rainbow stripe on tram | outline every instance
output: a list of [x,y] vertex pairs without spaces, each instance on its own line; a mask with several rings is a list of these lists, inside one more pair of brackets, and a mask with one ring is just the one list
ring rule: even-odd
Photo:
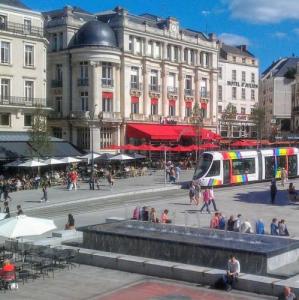
[[223,152],[222,155],[224,160],[229,160],[227,159],[231,160],[238,159],[242,158],[240,151],[225,151],[227,152]]
[[273,155],[276,156],[294,155],[294,148],[277,148],[273,149]]
[[231,179],[231,183],[235,184],[236,183],[244,183],[248,182],[248,176],[246,175],[232,175]]
[[211,178],[210,180],[209,178],[208,186],[217,186],[222,185],[222,181],[219,179],[215,179]]

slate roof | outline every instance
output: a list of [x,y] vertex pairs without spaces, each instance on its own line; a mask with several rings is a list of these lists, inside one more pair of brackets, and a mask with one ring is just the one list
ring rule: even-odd
[[262,76],[264,76],[271,72],[273,77],[284,77],[285,73],[290,69],[292,68],[296,68],[297,64],[298,62],[299,64],[299,57],[291,57],[289,58],[283,58],[271,64],[271,66],[266,69],[262,74]]
[[16,7],[24,9],[30,9],[20,1],[18,0],[0,0],[0,4],[3,4],[9,6]]
[[[229,53],[241,56],[245,56],[254,58],[255,57],[252,53],[247,50],[246,51],[240,50],[242,49],[237,46],[231,46],[226,44],[222,44],[221,49],[224,53]],[[223,58],[225,58],[224,56]]]
[[[27,132],[0,132],[0,142],[28,142],[30,139],[30,134]],[[62,139],[51,137],[50,141],[51,140],[53,142],[58,142],[63,141]]]

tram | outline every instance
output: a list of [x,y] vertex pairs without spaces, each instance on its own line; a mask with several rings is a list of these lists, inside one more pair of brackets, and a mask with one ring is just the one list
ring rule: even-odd
[[240,184],[244,184],[254,182],[264,181],[281,178],[281,172],[282,168],[286,169],[289,178],[295,177],[299,176],[299,148],[287,147],[285,148],[279,148],[252,150],[239,150],[219,151],[203,152],[199,159],[197,166],[194,173],[193,180],[202,186],[216,186]]

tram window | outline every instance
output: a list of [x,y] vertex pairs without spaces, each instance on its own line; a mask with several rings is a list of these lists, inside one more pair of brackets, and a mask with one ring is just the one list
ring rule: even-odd
[[270,179],[274,178],[275,174],[274,175],[275,165],[275,157],[273,156],[268,156],[270,157],[265,157],[265,179]]
[[245,158],[247,159],[242,159],[232,160],[232,174],[235,175],[255,174],[255,159],[253,158]]
[[211,154],[205,153],[201,156],[200,156],[197,167],[195,171],[194,178],[195,179],[199,178],[205,175],[209,168],[212,162],[213,158],[213,157]]
[[279,169],[286,168],[286,156],[277,156],[277,168]]
[[290,155],[292,156],[288,156],[288,175],[289,177],[293,177],[297,176],[297,156],[295,155]]
[[220,161],[218,160],[214,160],[216,161],[213,161],[212,165],[207,175],[207,177],[218,176],[220,175]]

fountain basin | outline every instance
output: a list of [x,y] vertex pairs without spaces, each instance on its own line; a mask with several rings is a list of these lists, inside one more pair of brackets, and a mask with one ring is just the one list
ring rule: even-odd
[[154,224],[149,222],[131,221],[124,221],[120,222],[99,224],[80,228],[78,230],[83,232],[83,247],[91,249],[159,259],[214,268],[226,269],[228,256],[234,253],[241,263],[241,271],[247,273],[264,275],[271,271],[284,265],[297,261],[299,254],[299,241],[290,239],[263,235],[245,234],[209,229],[160,224]]

